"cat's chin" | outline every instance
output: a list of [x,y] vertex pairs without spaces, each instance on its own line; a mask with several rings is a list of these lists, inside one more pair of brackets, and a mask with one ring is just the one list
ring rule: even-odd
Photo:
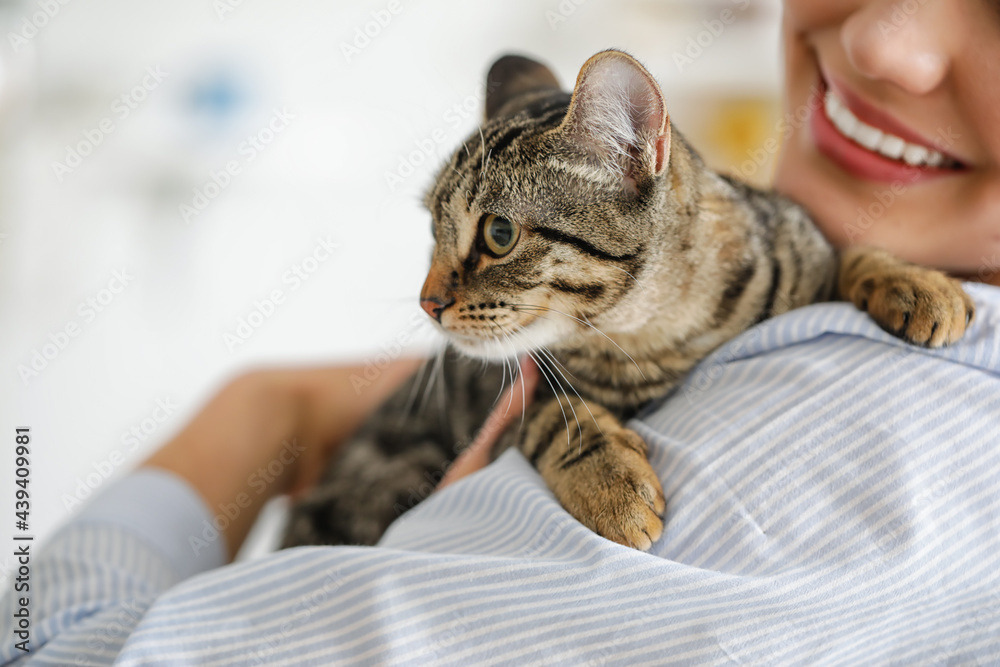
[[548,320],[540,320],[532,323],[527,327],[511,333],[503,339],[484,339],[448,333],[447,337],[450,345],[462,353],[470,357],[492,361],[501,361],[523,356],[527,353],[553,347],[573,333],[569,326],[561,326]]
[[[503,345],[496,341],[475,339],[461,338],[450,336],[448,340],[450,345],[465,355],[474,358],[495,361],[501,361],[516,356],[509,345]],[[517,350],[518,355],[525,350]]]

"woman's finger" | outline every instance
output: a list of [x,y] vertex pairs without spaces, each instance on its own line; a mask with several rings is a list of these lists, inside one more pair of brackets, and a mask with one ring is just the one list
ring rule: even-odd
[[490,453],[496,441],[513,421],[520,418],[522,411],[532,402],[534,391],[540,376],[538,368],[530,358],[521,358],[519,365],[520,376],[504,394],[491,413],[471,444],[450,467],[437,488],[439,490],[484,467],[490,462]]

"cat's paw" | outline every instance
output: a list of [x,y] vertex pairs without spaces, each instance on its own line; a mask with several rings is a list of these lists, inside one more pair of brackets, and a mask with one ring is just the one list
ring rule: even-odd
[[591,455],[580,459],[580,454],[587,450],[587,444],[580,449],[570,448],[557,467],[559,480],[551,484],[561,503],[575,518],[602,537],[632,548],[647,551],[662,536],[665,501],[659,479],[647,460],[645,442],[633,431],[621,428],[604,436],[600,446],[590,442],[590,447],[600,447]]
[[962,337],[974,318],[975,306],[958,281],[938,271],[909,266],[902,266],[895,270],[868,276],[857,282],[850,294],[851,301],[860,309],[867,312],[883,329],[913,344],[934,348],[955,343]]

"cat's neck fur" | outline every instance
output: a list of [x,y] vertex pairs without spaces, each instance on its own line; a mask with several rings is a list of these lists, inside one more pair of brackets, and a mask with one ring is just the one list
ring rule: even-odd
[[719,305],[732,281],[733,267],[756,261],[766,251],[750,231],[755,214],[742,192],[704,165],[702,159],[673,128],[669,167],[659,178],[664,179],[659,206],[660,226],[647,252],[652,253],[641,274],[635,276],[637,284],[619,305],[592,320],[592,326],[554,350],[557,357],[573,375],[574,386],[626,414],[651,398],[663,395],[683,377],[700,358],[754,323],[759,316],[759,309],[747,308],[720,321]]

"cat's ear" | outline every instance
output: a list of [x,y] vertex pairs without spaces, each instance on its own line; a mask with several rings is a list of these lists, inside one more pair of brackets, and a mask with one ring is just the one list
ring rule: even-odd
[[616,50],[608,50],[595,55],[584,64],[578,76],[570,107],[561,129],[578,146],[582,148],[603,166],[635,183],[645,174],[660,175],[667,166],[670,144],[670,125],[662,92],[652,75],[637,61],[627,54]]
[[526,93],[548,91],[546,90],[558,91],[560,87],[556,77],[545,65],[525,57],[513,55],[506,55],[497,60],[491,67],[487,76],[486,88],[485,115],[487,120],[494,118],[505,105],[515,98]]

